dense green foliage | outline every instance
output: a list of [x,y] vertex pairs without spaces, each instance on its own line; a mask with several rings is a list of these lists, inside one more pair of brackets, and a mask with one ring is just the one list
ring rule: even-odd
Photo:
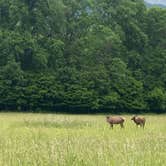
[[166,9],[154,8],[147,9],[144,4],[143,0],[44,0],[0,0],[0,110],[22,110],[27,111],[31,110],[35,111],[42,110],[56,110],[75,111],[79,112],[86,111],[115,111],[113,112],[126,111],[130,112],[137,111],[142,111],[165,112],[166,108]]

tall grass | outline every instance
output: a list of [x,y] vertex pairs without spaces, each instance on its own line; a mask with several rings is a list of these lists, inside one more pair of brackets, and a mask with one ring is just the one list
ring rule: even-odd
[[136,127],[130,119],[130,116],[125,116],[126,120],[125,129],[121,129],[120,126],[115,126],[113,131],[105,121],[105,116],[89,115],[67,115],[45,114],[28,114],[6,113],[0,113],[0,166],[166,166],[166,115],[146,115],[147,123],[144,130]]

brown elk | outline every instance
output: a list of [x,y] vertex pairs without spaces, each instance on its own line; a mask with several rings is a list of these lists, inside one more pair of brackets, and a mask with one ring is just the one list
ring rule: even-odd
[[115,116],[117,117],[108,116],[107,115],[106,120],[110,125],[113,130],[113,125],[116,124],[120,124],[121,128],[124,128],[124,124],[123,124],[125,120],[125,118],[118,116],[119,117]]
[[135,115],[130,119],[134,121],[137,127],[138,127],[139,124],[141,128],[142,126],[144,128],[146,120],[144,117],[140,117]]

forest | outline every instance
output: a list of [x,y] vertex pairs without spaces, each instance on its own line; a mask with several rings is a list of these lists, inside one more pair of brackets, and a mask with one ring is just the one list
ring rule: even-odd
[[119,113],[124,112],[130,113],[141,112],[145,113],[149,112],[160,113],[166,113],[166,8],[161,8],[157,7],[151,8],[146,7],[143,0],[0,0],[0,110],[5,111],[22,111],[29,112],[50,111],[83,113],[84,112],[92,113],[107,112]]

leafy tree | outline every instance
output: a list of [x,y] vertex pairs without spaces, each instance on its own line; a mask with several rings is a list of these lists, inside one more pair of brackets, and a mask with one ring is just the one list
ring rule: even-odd
[[148,97],[147,99],[149,104],[150,110],[153,110],[158,113],[163,112],[166,108],[166,92],[161,88],[156,87],[151,91],[149,92]]
[[124,112],[146,111],[161,112],[165,112],[166,108],[166,43],[166,9],[154,8],[147,9],[143,0],[44,0],[0,0],[0,110],[7,110],[33,111],[46,110],[57,111],[98,112],[111,111],[115,113]]

